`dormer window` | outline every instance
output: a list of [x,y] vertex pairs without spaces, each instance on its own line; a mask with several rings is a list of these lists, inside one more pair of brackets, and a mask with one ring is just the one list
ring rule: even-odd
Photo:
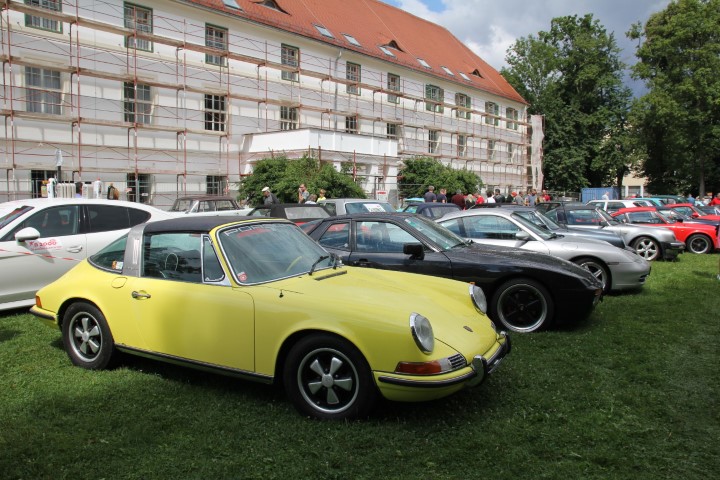
[[472,71],[471,74],[480,78],[483,78],[483,76],[478,69],[476,69]]
[[284,10],[273,0],[261,0],[263,1],[255,2],[258,4],[274,10],[278,11],[282,13],[289,14]]
[[335,38],[333,34],[326,28],[320,25],[314,24],[315,28],[317,29],[319,33],[326,37],[331,38]]
[[359,47],[363,46],[358,42],[359,41],[352,36],[353,35],[346,34],[342,34],[349,43]]

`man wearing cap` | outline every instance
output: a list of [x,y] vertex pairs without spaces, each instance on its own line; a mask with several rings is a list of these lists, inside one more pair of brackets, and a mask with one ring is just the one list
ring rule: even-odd
[[277,198],[274,193],[271,192],[270,188],[266,186],[262,190],[263,200],[263,204],[266,205],[278,204],[279,202]]

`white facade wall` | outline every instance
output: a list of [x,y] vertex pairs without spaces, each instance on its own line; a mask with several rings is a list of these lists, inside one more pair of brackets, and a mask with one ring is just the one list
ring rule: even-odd
[[[2,14],[3,87],[0,100],[5,123],[0,130],[0,201],[31,196],[39,174],[54,170],[56,150],[63,152],[62,180],[91,182],[97,178],[124,188],[142,188],[144,201],[167,207],[178,194],[206,192],[208,176],[223,180],[222,189],[232,190],[243,174],[251,173],[253,162],[270,154],[284,153],[293,156],[322,149],[323,160],[354,161],[366,179],[365,190],[372,195],[378,189],[393,191],[399,162],[405,157],[429,155],[457,168],[468,168],[479,174],[487,187],[499,187],[504,191],[526,188],[529,144],[525,105],[477,89],[460,78],[455,82],[305,37],[175,1],[132,2],[153,11],[153,36],[150,52],[125,47],[125,38],[123,1],[62,2],[62,16],[46,15],[63,21],[60,33],[25,26],[25,14],[45,15],[45,11],[12,0]],[[34,113],[26,68],[60,71],[61,113]],[[124,113],[124,81],[150,86],[151,120],[148,124],[127,123]],[[205,24],[228,29],[229,54],[224,67],[206,64]],[[225,97],[224,133],[206,130],[205,94]],[[298,81],[282,80],[281,48],[283,44],[300,49]],[[424,98],[427,83],[444,89],[443,113],[427,111]],[[346,68],[348,61],[362,66],[358,95],[347,93]],[[298,131],[281,131],[280,107],[298,108]],[[471,97],[471,119],[457,118],[454,102],[456,92]],[[400,75],[401,90],[398,104],[387,101],[387,73]],[[486,101],[500,105],[498,126],[487,122]],[[519,112],[518,130],[508,128],[505,118],[507,107]],[[358,134],[345,133],[346,116],[357,116]],[[438,133],[437,151],[429,153],[430,130]],[[397,123],[397,139],[387,139],[387,123]],[[466,137],[466,151],[458,155],[459,135]],[[131,180],[136,173],[142,176],[139,184]]]

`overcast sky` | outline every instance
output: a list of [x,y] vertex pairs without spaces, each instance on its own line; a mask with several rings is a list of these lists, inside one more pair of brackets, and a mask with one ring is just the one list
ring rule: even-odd
[[[614,33],[617,44],[622,49],[621,60],[628,64],[635,63],[635,44],[628,39],[625,34],[633,23],[640,21],[644,24],[652,13],[663,10],[671,0],[446,0],[382,0],[408,12],[443,26],[498,71],[505,65],[504,59],[508,48],[519,38],[549,30],[552,18],[569,15],[582,16],[590,12],[609,33]],[[630,85],[634,90],[638,90],[638,85]]]

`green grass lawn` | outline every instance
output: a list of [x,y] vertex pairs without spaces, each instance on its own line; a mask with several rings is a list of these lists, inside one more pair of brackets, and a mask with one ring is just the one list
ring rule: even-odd
[[675,263],[656,263],[641,293],[607,296],[588,320],[563,330],[513,336],[513,352],[493,376],[481,386],[440,401],[418,404],[381,403],[371,419],[349,423],[312,421],[299,415],[279,389],[126,356],[119,369],[94,373],[72,366],[62,348],[59,332],[47,327],[26,312],[0,314],[0,477],[10,479],[218,478],[405,479],[710,479],[720,473],[720,412],[718,408],[720,353],[720,283],[717,279],[718,255],[684,255]]

